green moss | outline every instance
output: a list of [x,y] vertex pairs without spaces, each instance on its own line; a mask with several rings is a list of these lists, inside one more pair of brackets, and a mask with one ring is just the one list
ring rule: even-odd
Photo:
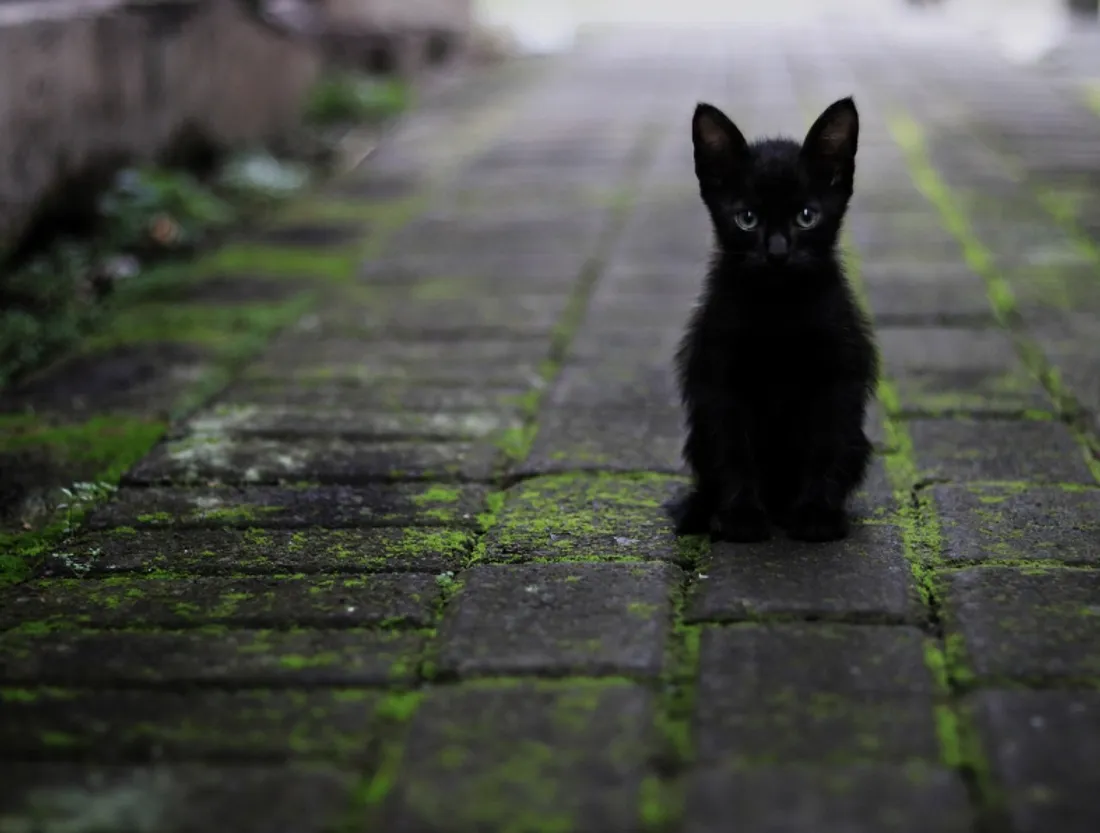
[[319,251],[297,248],[279,248],[257,245],[237,244],[224,247],[210,254],[195,264],[195,272],[211,274],[240,273],[250,275],[261,274],[267,278],[288,277],[300,279],[308,277],[313,280],[342,282],[350,281],[360,256],[354,251]]
[[235,358],[254,353],[276,331],[299,318],[313,303],[313,293],[303,292],[284,302],[222,305],[167,303],[152,303],[129,306],[113,315],[102,330],[85,342],[85,350],[95,352],[125,344],[172,341],[202,345],[227,358]]
[[406,109],[412,102],[413,92],[407,83],[398,79],[372,77],[356,73],[340,72],[327,72],[315,85],[307,97],[303,114],[306,121],[315,125],[325,125],[355,123],[374,123],[396,115]]

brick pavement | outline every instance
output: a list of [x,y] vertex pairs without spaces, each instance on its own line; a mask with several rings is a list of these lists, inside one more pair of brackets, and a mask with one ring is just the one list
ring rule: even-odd
[[[516,74],[503,91],[437,103],[407,121],[371,165],[329,196],[331,217],[358,205],[400,204],[407,215],[358,272],[137,466],[41,578],[0,596],[0,831],[250,831],[792,833],[1082,833],[1100,828],[1100,496],[1096,438],[1100,430],[1100,119],[1057,78],[1007,64],[971,37],[848,23],[727,32],[602,34],[574,56]],[[827,102],[854,91],[864,118],[849,238],[852,270],[877,324],[887,377],[871,429],[881,454],[859,499],[860,525],[835,545],[717,545],[675,540],[659,505],[683,483],[670,357],[705,266],[708,231],[691,176],[688,116],[696,99],[720,101],[748,132],[800,131]]]

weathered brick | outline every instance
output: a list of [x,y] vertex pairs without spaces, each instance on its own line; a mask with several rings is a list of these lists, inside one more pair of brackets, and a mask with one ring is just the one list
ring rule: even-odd
[[411,342],[380,340],[369,342],[353,338],[317,340],[298,333],[294,338],[287,337],[267,351],[262,359],[249,367],[245,374],[246,379],[272,378],[298,384],[318,380],[347,380],[370,384],[413,380],[419,383],[442,382],[453,385],[528,385],[540,378],[542,365],[547,358],[547,346],[536,341],[520,342],[513,340],[450,343],[446,341]]
[[465,412],[492,412],[498,414],[514,413],[528,390],[533,388],[526,385],[458,387],[441,383],[421,384],[411,381],[397,381],[379,384],[346,382],[342,380],[317,380],[289,387],[281,379],[264,380],[242,380],[230,387],[218,400],[224,406],[251,407],[279,407],[331,409],[348,409],[354,411],[399,413],[416,412],[442,415]]
[[256,687],[298,685],[378,686],[413,682],[423,638],[415,633],[360,631],[331,632],[229,631],[213,633],[151,633],[128,632],[24,634],[8,633],[0,636],[0,685],[55,686],[127,686],[151,684],[179,686],[209,684]]
[[1100,489],[1073,487],[1029,487],[1022,484],[975,484],[961,487],[936,487],[933,492],[937,507],[944,543],[944,557],[954,561],[1035,561],[1040,559],[1071,564],[1094,564],[1100,561]]
[[174,489],[157,487],[120,489],[111,501],[92,512],[83,522],[84,527],[97,530],[125,527],[141,529],[182,528],[228,529],[325,527],[330,529],[389,526],[475,526],[489,489],[474,485],[403,483],[384,484],[380,483],[352,487],[330,486],[289,487],[231,486]]
[[0,592],[0,628],[25,627],[48,628],[189,627],[218,624],[265,628],[300,626],[344,627],[386,623],[399,623],[427,626],[439,591],[434,576],[418,574],[377,574],[357,577],[313,577],[309,579],[199,577],[188,579],[147,579],[123,577],[94,580],[52,579],[18,585]]
[[279,439],[321,437],[337,437],[350,441],[467,440],[491,437],[509,429],[518,429],[522,424],[517,415],[488,411],[440,412],[366,411],[349,407],[329,408],[321,406],[220,405],[197,415],[172,433],[172,439],[186,440],[188,436],[222,435]]
[[703,630],[699,682],[694,720],[695,747],[701,764],[837,763],[931,761],[939,756],[933,714],[933,685],[925,666],[921,633],[914,628],[815,624],[811,625],[745,625]]
[[681,415],[678,409],[651,409],[642,412],[622,410],[596,412],[551,410],[538,418],[538,434],[528,457],[518,468],[518,474],[534,474],[584,470],[619,471],[646,471],[676,474],[686,471],[681,456],[682,439]]
[[707,767],[696,770],[690,777],[686,807],[685,833],[727,833],[731,818],[737,818],[737,829],[746,833],[812,833],[827,830],[843,830],[852,833],[967,833],[973,829],[974,819],[964,784],[955,772],[927,767],[916,768],[881,764],[830,765],[826,768],[772,765],[747,770],[724,767]]
[[437,573],[460,568],[471,554],[476,536],[470,529],[435,527],[352,529],[239,529],[217,530],[191,529],[138,529],[123,527],[104,532],[91,532],[64,543],[43,558],[41,568],[44,575],[66,578],[131,573],[162,573],[206,575],[257,575],[386,572]]
[[899,621],[919,619],[923,613],[897,528],[878,524],[855,526],[847,539],[829,545],[807,544],[776,538],[761,544],[742,545],[716,544],[698,569],[700,574],[693,586],[687,614],[690,621],[736,621],[771,615],[790,615],[810,619],[842,619]]
[[328,759],[368,766],[377,753],[379,733],[375,711],[385,696],[374,692],[343,690],[316,692],[289,691],[201,692],[100,691],[0,689],[0,705],[6,718],[0,722],[0,758],[11,760],[62,760],[75,758],[110,763],[175,759],[184,760],[209,759],[282,761],[293,759]]
[[981,679],[1044,681],[1100,678],[1100,572],[1072,569],[1041,571],[1026,569],[992,567],[971,569],[950,573],[945,579],[944,610],[948,633],[962,635],[971,671]]
[[903,412],[936,415],[969,414],[1003,414],[1012,415],[1051,410],[1050,402],[1042,388],[1017,359],[1009,336],[997,329],[929,328],[880,328],[876,336],[884,359],[884,369],[898,393]]
[[145,767],[23,763],[16,766],[0,766],[0,778],[6,786],[0,801],[0,823],[12,830],[65,829],[93,829],[93,824],[116,833],[206,833],[220,829],[243,833],[270,833],[277,830],[293,830],[297,833],[326,833],[339,822],[351,798],[356,779],[355,773],[315,764],[303,764],[282,768],[271,766],[230,766],[160,763]]
[[921,420],[909,421],[908,426],[919,467],[927,477],[961,481],[1018,481],[1094,484],[1095,480],[1085,463],[1084,452],[1064,425],[1057,422],[1032,420],[1008,421],[994,419],[972,420]]
[[592,473],[548,476],[526,480],[507,490],[505,502],[486,538],[486,558],[492,561],[519,561],[534,558],[569,560],[603,558],[681,560],[681,546],[673,533],[671,522],[663,505],[685,487],[684,480],[658,475],[617,475]]
[[1100,787],[1100,769],[1095,765],[1100,753],[1100,692],[1069,692],[1003,691],[978,694],[971,701],[995,776],[1002,787],[1013,830],[1019,833],[1091,833],[1100,827],[1100,804],[1095,800]]
[[369,481],[399,479],[438,480],[444,479],[485,480],[491,478],[499,451],[491,442],[389,442],[367,443],[317,437],[280,440],[246,437],[237,439],[223,435],[194,435],[183,439],[163,442],[124,476],[124,483],[157,485],[168,483],[191,485],[210,483],[273,485],[290,482],[353,485]]
[[524,674],[594,676],[610,674],[655,677],[660,673],[671,618],[672,594],[682,580],[679,569],[663,564],[634,565],[578,563],[478,566],[465,574],[462,592],[451,602],[442,627],[439,669],[446,674],[514,676]]
[[480,830],[548,828],[594,833],[605,831],[642,831],[638,799],[654,744],[654,702],[649,690],[627,683],[485,683],[431,690],[414,719],[400,768],[379,829],[401,833],[431,830],[441,833],[470,833]]

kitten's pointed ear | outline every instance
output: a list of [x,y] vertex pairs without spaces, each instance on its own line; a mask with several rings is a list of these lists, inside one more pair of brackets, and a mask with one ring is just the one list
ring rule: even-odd
[[836,184],[844,180],[850,181],[854,173],[855,156],[857,151],[859,126],[858,113],[852,97],[846,97],[835,102],[822,113],[810,128],[803,143],[802,154],[813,172],[828,179],[830,184]]
[[701,180],[719,178],[723,175],[735,172],[747,154],[748,146],[743,134],[723,112],[710,104],[698,103],[694,113],[692,127],[696,173]]

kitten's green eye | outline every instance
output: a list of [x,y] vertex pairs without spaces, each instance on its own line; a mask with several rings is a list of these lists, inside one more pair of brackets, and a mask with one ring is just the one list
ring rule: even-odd
[[759,222],[757,215],[750,210],[746,210],[738,212],[734,216],[734,220],[738,227],[745,231],[750,231],[756,228]]
[[818,224],[821,214],[816,210],[809,207],[804,207],[796,216],[796,224],[803,229],[810,229]]

